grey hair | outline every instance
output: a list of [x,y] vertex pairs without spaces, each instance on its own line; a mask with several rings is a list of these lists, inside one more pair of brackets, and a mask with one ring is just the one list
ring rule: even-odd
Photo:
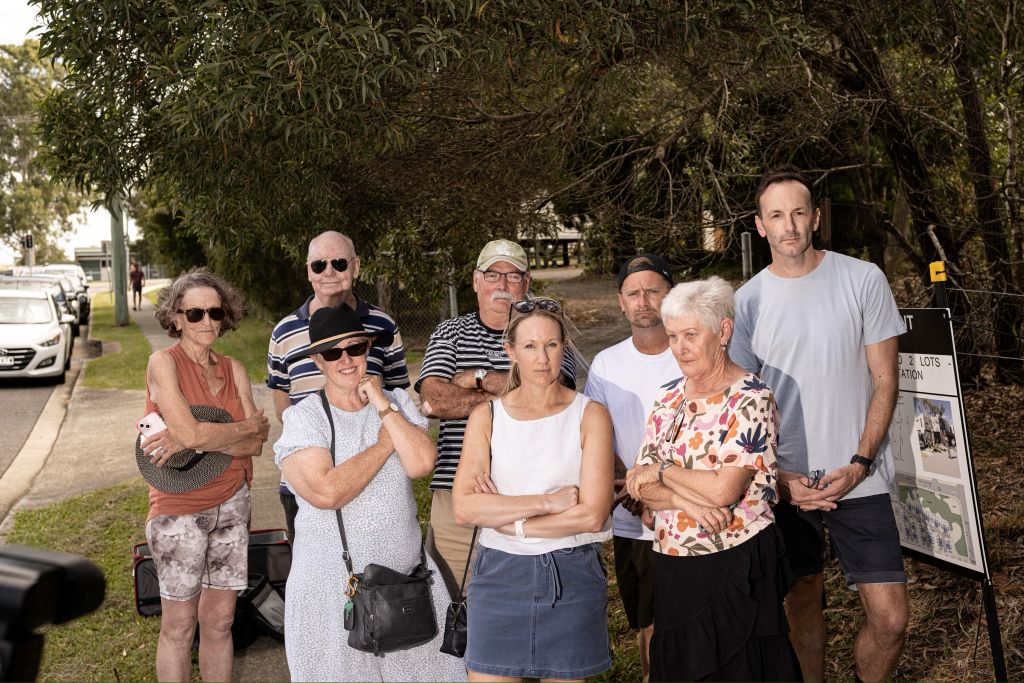
[[713,276],[705,280],[698,280],[675,285],[662,301],[661,312],[663,320],[676,319],[689,316],[697,318],[706,329],[717,331],[723,319],[735,319],[735,300],[733,286],[719,276]]
[[223,336],[226,332],[237,328],[244,314],[244,305],[243,298],[232,285],[222,278],[214,274],[205,267],[192,269],[182,274],[170,285],[160,290],[154,316],[171,338],[180,338],[181,332],[174,324],[174,317],[185,293],[192,288],[211,288],[217,292],[226,315],[221,324],[218,336]]

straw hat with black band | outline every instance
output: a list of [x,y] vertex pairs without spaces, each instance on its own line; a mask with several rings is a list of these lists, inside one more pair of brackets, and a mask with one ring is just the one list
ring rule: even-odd
[[394,342],[394,335],[390,332],[365,328],[360,317],[356,311],[343,302],[340,306],[320,308],[310,318],[309,332],[310,345],[302,355],[310,356],[333,348],[346,339],[355,337],[370,338],[374,346],[388,347]]

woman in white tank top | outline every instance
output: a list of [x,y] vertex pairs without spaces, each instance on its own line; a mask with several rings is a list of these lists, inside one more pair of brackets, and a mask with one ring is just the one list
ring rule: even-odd
[[569,342],[560,306],[552,299],[528,299],[512,304],[505,345],[512,363],[508,390],[500,399],[477,406],[469,419],[453,490],[454,517],[460,524],[481,526],[480,544],[468,593],[468,642],[465,660],[471,681],[490,681],[529,678],[570,680],[587,678],[611,667],[606,614],[606,577],[600,557],[600,542],[611,538],[610,516],[613,478],[612,426],[606,407],[560,384],[561,359]]

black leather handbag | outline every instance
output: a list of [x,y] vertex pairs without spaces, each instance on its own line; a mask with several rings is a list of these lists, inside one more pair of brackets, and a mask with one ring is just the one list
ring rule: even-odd
[[476,538],[478,528],[474,527],[470,548],[460,587],[459,599],[451,602],[447,610],[441,652],[460,658],[464,657],[468,638],[467,605],[465,590],[465,584]]
[[[378,564],[368,564],[362,573],[355,574],[348,549],[342,513],[338,508],[336,515],[343,548],[343,556],[349,576],[348,585],[345,592],[348,599],[344,607],[344,627],[348,632],[348,646],[380,657],[384,653],[415,647],[433,639],[438,632],[431,595],[432,573],[428,568],[422,540],[420,551],[420,564],[408,575]],[[320,391],[321,399],[331,427],[331,447],[332,461],[335,456],[335,427],[325,392]]]

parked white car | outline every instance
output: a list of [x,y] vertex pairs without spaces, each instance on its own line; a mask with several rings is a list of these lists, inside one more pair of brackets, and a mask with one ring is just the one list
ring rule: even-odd
[[73,339],[71,331],[72,316],[61,312],[52,296],[45,291],[21,290],[0,290],[0,378],[55,377],[58,383],[63,383],[70,364]]

